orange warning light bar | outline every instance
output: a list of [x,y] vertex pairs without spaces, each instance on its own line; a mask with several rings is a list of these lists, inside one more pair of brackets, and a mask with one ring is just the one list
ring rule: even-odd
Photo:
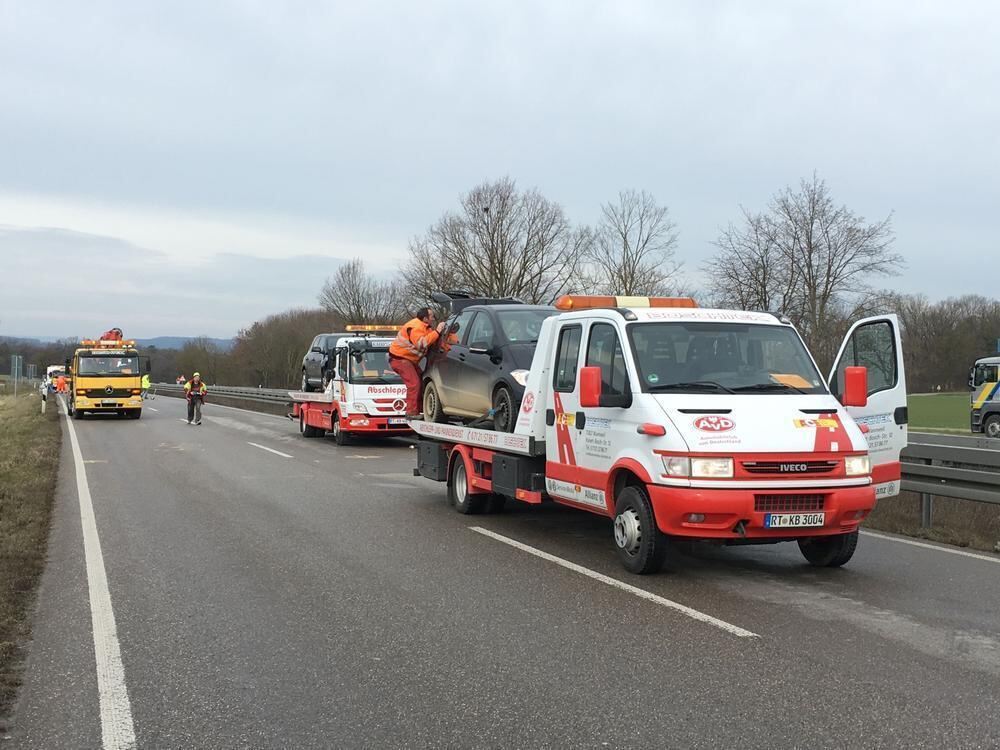
[[600,308],[693,308],[697,307],[695,300],[689,297],[656,297],[634,296],[603,296],[581,295],[563,295],[557,299],[554,306],[558,309],[564,311]]
[[345,326],[345,330],[349,332],[396,332],[402,325],[397,326],[370,324],[352,324]]

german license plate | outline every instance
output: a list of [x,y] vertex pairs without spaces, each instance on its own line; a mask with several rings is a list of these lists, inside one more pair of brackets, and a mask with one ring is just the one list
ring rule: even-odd
[[392,417],[387,420],[390,425],[396,425],[407,424],[407,421],[405,417]]
[[117,402],[113,401],[104,401],[100,404],[105,407],[114,407],[118,406]]
[[825,513],[770,513],[765,515],[764,524],[766,528],[791,528],[820,527],[824,525]]

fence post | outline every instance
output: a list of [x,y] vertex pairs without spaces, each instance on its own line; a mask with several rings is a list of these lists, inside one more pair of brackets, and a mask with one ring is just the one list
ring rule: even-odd
[[933,503],[933,496],[927,493],[921,493],[921,528],[930,528],[932,525]]

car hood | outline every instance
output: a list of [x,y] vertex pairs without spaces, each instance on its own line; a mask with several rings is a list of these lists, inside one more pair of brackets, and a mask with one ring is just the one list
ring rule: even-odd
[[537,343],[513,343],[506,345],[506,353],[510,355],[511,365],[507,370],[524,369],[530,369]]
[[691,452],[746,453],[848,452],[868,450],[867,441],[854,421],[831,395],[768,394],[740,395],[716,394],[650,394],[679,433]]

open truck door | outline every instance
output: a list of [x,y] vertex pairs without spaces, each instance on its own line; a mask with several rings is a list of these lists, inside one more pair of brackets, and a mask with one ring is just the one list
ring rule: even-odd
[[[908,420],[905,376],[899,323],[896,315],[889,314],[862,319],[853,325],[842,344],[829,379],[831,392],[845,405],[845,409],[858,424],[866,427],[873,482],[878,499],[899,495],[901,478],[900,453],[907,443],[907,426]],[[856,399],[845,398],[850,388],[846,385],[850,378],[849,368],[865,368],[867,373],[867,396],[865,405],[856,405]]]

